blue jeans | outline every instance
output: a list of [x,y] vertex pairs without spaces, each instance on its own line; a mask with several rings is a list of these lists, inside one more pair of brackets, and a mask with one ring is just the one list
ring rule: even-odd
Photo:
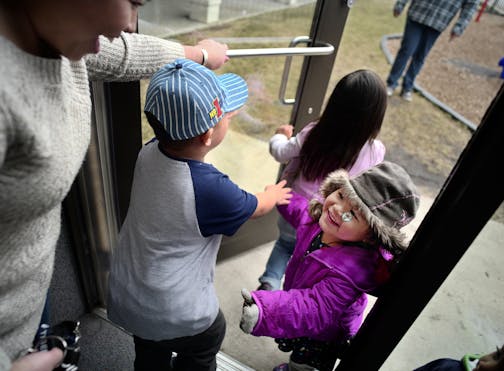
[[280,235],[275,244],[266,265],[266,270],[259,279],[259,282],[264,283],[269,283],[275,291],[281,288],[281,280],[284,274],[288,262],[294,251],[296,240],[295,230],[284,218],[280,216],[278,222],[278,226]]
[[394,62],[386,82],[388,87],[397,88],[399,77],[401,77],[410,57],[411,61],[403,79],[402,90],[404,92],[412,91],[415,79],[420,71],[429,52],[440,34],[440,32],[432,28],[413,21],[408,18],[406,24],[400,48]]

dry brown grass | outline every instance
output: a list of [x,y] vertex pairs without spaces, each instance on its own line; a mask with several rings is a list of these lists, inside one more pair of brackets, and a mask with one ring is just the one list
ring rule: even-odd
[[[427,186],[435,196],[446,179],[472,134],[469,129],[423,97],[415,94],[413,102],[409,103],[396,96],[391,97],[380,137],[387,146],[387,158],[405,166],[419,185]],[[479,24],[471,24],[464,35],[453,43],[447,43],[447,32],[441,36],[431,53],[417,81],[430,92],[474,122],[478,123],[503,80],[497,78],[477,76],[469,70],[452,63],[461,60],[467,63],[498,71],[496,55],[502,52],[502,33],[504,25],[504,17],[485,13]],[[340,46],[328,90],[328,95],[341,76],[360,68],[370,68],[386,79],[390,67],[380,47],[380,40],[384,35],[402,33],[406,16],[394,18],[392,14],[393,0],[361,0],[351,9]],[[266,58],[235,58],[225,65],[220,72],[235,72],[246,78],[250,88],[250,98],[244,113],[235,119],[234,127],[256,138],[266,141],[279,124],[288,122],[291,107],[279,104],[278,91],[285,58],[271,57]],[[193,43],[202,38],[291,36],[308,34],[311,20],[312,6],[306,6],[239,20],[209,29],[179,36],[180,42]],[[242,48],[287,46],[283,44],[238,45],[229,44],[232,49]],[[291,80],[299,73],[300,58],[295,58],[297,65],[291,72]],[[290,86],[288,97],[294,97],[294,87]]]

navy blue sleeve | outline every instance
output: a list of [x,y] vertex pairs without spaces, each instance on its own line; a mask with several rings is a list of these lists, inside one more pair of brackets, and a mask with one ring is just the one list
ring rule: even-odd
[[200,230],[203,236],[207,237],[216,234],[233,235],[244,222],[248,220],[255,211],[257,206],[257,198],[253,195],[241,189],[225,175],[209,164],[194,162],[189,162],[194,189],[197,216]]
[[452,359],[438,359],[427,364],[421,367],[414,370],[415,371],[464,371],[465,369],[461,361]]

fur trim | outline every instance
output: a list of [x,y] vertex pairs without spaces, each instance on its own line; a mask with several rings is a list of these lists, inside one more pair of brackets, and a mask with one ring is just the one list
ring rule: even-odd
[[338,170],[329,174],[320,187],[320,192],[324,199],[336,190],[341,189],[345,195],[350,201],[363,215],[372,230],[385,249],[386,249],[396,256],[400,255],[406,250],[407,246],[405,242],[406,236],[397,228],[387,226],[383,221],[373,214],[369,207],[360,199],[350,181],[348,173],[344,170]]

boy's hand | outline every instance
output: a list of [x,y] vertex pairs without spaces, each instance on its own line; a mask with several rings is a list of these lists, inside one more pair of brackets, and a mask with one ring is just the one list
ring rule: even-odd
[[252,214],[251,218],[255,218],[264,215],[269,212],[277,205],[284,205],[289,203],[292,196],[291,192],[291,188],[285,186],[287,182],[286,180],[283,180],[278,183],[274,185],[270,185],[266,186],[264,191],[256,194],[258,202],[255,212]]
[[265,192],[270,192],[275,195],[276,203],[276,205],[284,205],[289,204],[290,200],[292,196],[291,190],[293,190],[289,187],[285,187],[286,183],[287,185],[287,180],[282,180],[278,183],[273,185],[269,185],[265,187]]
[[289,124],[285,124],[280,126],[276,129],[275,134],[282,134],[286,136],[289,140],[292,137],[293,133],[293,126]]
[[259,315],[258,307],[255,303],[250,293],[247,289],[242,289],[241,292],[244,301],[242,309],[242,314],[240,322],[240,327],[242,331],[248,334],[252,332],[253,329],[257,323]]

